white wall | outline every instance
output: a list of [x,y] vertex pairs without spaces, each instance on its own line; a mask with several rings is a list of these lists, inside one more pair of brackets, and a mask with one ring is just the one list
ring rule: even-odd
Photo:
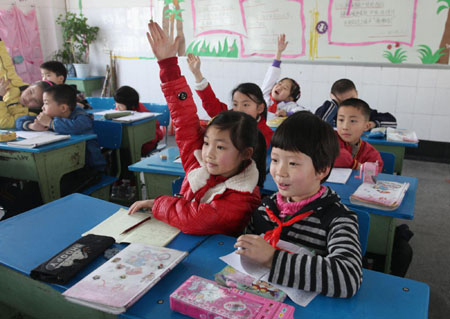
[[[421,68],[417,67],[344,64],[331,64],[285,61],[282,65],[283,70],[282,75],[296,78],[302,87],[302,95],[300,103],[314,110],[328,98],[330,87],[335,80],[346,77],[354,81],[359,91],[359,96],[366,101],[374,108],[382,112],[390,112],[396,116],[400,127],[415,130],[420,139],[437,141],[450,142],[450,68],[436,67]],[[260,83],[271,60],[254,61],[231,59],[203,58],[202,69],[205,76],[210,80],[217,95],[223,102],[230,103],[230,90],[242,81]],[[155,60],[117,59],[118,85],[129,85],[134,87],[140,92],[142,102],[164,102],[159,85],[159,69]],[[32,4],[36,6],[44,58],[48,60],[61,42],[60,33],[54,22],[59,13],[64,12],[65,5],[64,0],[15,0],[26,13]],[[123,19],[130,19],[135,16],[136,8],[144,12],[149,12],[149,0],[120,1],[116,0],[83,0],[83,12],[94,26],[98,20],[100,11],[121,9]],[[102,75],[109,60],[106,43],[102,37],[107,32],[100,30],[99,40],[91,49],[91,64],[93,64],[93,75]],[[189,84],[195,81],[186,66],[184,58],[180,58],[181,70],[187,77]],[[67,0],[67,7],[72,11],[78,11],[78,0]],[[0,0],[0,8],[9,8],[11,1]],[[127,34],[118,29],[114,33],[120,38],[126,38]],[[109,22],[111,29],[119,22],[114,19]],[[146,36],[142,33],[142,42],[146,43]],[[204,110],[199,110],[200,116],[204,118]],[[146,56],[152,56],[149,47]],[[140,47],[146,48],[140,43]]]

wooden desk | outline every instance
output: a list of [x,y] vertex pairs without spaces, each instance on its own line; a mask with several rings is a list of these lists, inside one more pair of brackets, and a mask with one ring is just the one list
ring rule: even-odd
[[[96,115],[94,112],[94,120],[114,126],[120,125],[122,128],[121,154],[122,174],[128,171],[128,166],[141,160],[141,151],[142,145],[155,138],[156,118],[152,117],[133,122],[126,123],[109,120],[105,120],[102,115]],[[142,199],[141,188],[143,187],[139,177],[139,173],[134,175],[136,183],[137,193],[138,199]],[[105,110],[95,110],[96,112]]]
[[[117,211],[122,206],[80,194],[72,194],[65,197],[27,212],[0,222],[0,302],[36,318],[115,318],[115,316],[68,302],[64,298],[61,293],[73,285],[106,261],[104,257],[100,256],[78,274],[67,285],[60,285],[48,284],[34,280],[29,277],[31,270],[63,249],[79,238],[84,233]],[[167,247],[191,252],[207,238],[207,236],[196,236],[180,233]]]
[[[361,178],[356,180],[355,176],[359,174],[359,171],[354,170],[346,184],[328,183],[323,184],[330,187],[340,196],[342,202],[351,209],[352,208],[363,210],[371,213],[369,235],[367,250],[369,252],[386,256],[385,263],[385,272],[390,274],[390,268],[392,256],[392,250],[396,224],[395,218],[411,220],[414,218],[414,211],[418,181],[417,178],[386,174],[379,174],[378,179],[392,181],[403,183],[408,182],[410,185],[400,207],[392,211],[386,211],[352,204],[349,199],[362,182]],[[261,193],[270,194],[277,191],[276,185],[271,175],[267,174],[265,183]]]
[[[348,299],[330,298],[319,295],[306,307],[295,306],[289,298],[285,302],[296,307],[295,318],[401,318],[409,319],[414,318],[427,318],[429,299],[429,287],[424,283],[363,269],[363,281],[360,291],[352,298]],[[194,274],[214,281],[214,275],[227,265],[218,258],[234,251],[233,245],[236,239],[232,237],[221,235],[215,235],[210,237],[199,246],[179,265],[166,276],[131,308],[119,317],[132,319],[141,318],[187,318],[181,314],[171,311],[169,307],[169,295],[188,278]]]
[[73,77],[67,77],[66,81],[65,83],[70,85],[72,84],[76,85],[78,90],[82,92],[87,96],[92,96],[92,92],[96,90],[102,89],[105,76],[92,76],[90,77],[83,78]]
[[60,198],[60,181],[62,176],[85,166],[85,145],[87,140],[96,138],[96,134],[86,134],[84,135],[73,135],[70,139],[61,141],[36,148],[23,148],[10,146],[5,143],[0,143],[0,176],[5,177],[25,180],[38,181],[43,202],[47,203]]
[[[179,156],[179,151],[178,147],[171,147],[163,150],[132,165],[128,166],[128,170],[136,172],[143,172],[147,193],[147,198],[151,199],[161,195],[172,195],[172,182],[178,178],[186,176],[181,163],[174,163],[175,159]],[[163,160],[162,156],[166,156],[167,158]]]

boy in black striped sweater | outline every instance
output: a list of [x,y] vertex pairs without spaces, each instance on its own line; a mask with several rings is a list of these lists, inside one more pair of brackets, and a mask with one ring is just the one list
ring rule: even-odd
[[[261,206],[253,213],[245,234],[239,237],[235,245],[238,254],[245,255],[254,261],[270,268],[269,282],[305,290],[318,292],[326,296],[346,298],[354,295],[358,290],[362,281],[362,261],[358,230],[358,222],[356,214],[348,210],[335,192],[328,187],[321,185],[327,178],[335,159],[339,153],[339,145],[332,127],[328,124],[307,111],[301,111],[292,115],[284,121],[276,131],[271,140],[272,149],[270,171],[279,191],[271,196],[263,199]],[[277,249],[279,239],[293,243],[313,251],[315,255],[297,254]],[[265,234],[263,239],[259,234]]]

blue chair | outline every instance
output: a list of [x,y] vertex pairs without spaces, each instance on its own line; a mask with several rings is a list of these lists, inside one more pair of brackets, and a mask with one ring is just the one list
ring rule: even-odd
[[159,151],[167,147],[168,125],[169,127],[170,121],[170,113],[167,104],[145,103],[143,103],[146,108],[151,112],[156,113],[161,113],[156,118],[158,121],[160,125],[165,127],[165,130],[164,143],[158,145],[157,150]]
[[96,110],[114,109],[115,105],[115,102],[113,97],[86,97],[86,99],[95,111]]
[[370,222],[370,216],[368,212],[361,210],[353,208],[350,209],[356,213],[358,217],[359,231],[359,237],[361,245],[362,256],[364,256],[366,252],[367,243],[368,241]]
[[395,173],[394,172],[395,162],[395,154],[389,152],[385,152],[379,151],[380,154],[384,164],[383,167],[382,173],[391,174]]
[[180,177],[178,178],[172,182],[172,195],[174,195],[179,194],[181,189],[182,183],[184,179],[184,177]]

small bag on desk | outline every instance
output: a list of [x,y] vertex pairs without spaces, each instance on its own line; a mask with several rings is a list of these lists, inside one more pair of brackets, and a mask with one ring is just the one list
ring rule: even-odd
[[110,246],[115,242],[114,238],[106,236],[92,235],[87,235],[76,241],[48,260],[32,270],[30,276],[35,279],[50,283],[62,284],[66,283],[83,268],[105,251]]

